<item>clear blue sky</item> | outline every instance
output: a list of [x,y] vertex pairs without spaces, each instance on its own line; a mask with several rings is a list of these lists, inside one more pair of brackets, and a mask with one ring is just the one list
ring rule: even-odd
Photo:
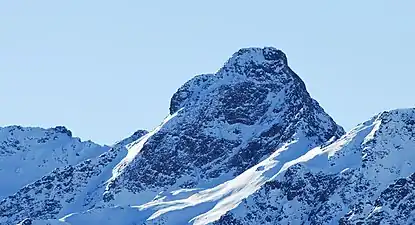
[[127,136],[139,128],[151,129],[160,123],[167,114],[171,95],[186,81],[197,74],[215,72],[233,52],[243,47],[260,46],[272,46],[282,49],[287,55],[290,66],[305,82],[311,94],[339,124],[348,129],[383,110],[414,106],[415,96],[415,0],[388,1],[384,0],[320,1],[216,1],[120,1],[92,0],[86,1],[26,0],[12,1],[0,1],[0,126],[14,124],[48,127],[65,124],[78,137],[108,144]]

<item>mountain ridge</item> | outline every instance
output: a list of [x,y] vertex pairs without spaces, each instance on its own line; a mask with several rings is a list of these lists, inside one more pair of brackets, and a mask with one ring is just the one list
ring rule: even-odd
[[[280,50],[270,47],[260,48],[247,48],[237,51],[216,73],[197,76],[187,82],[172,96],[169,115],[160,126],[149,132],[139,131],[102,154],[74,165],[59,168],[0,202],[0,223],[11,224],[24,220],[21,224],[28,225],[63,224],[68,225],[91,224],[142,224],[163,225],[206,224],[237,225],[260,224],[360,224],[370,220],[372,224],[410,224],[415,207],[410,200],[415,194],[410,191],[413,184],[413,165],[415,158],[411,156],[411,151],[415,146],[415,109],[402,109],[383,112],[346,133],[309,94],[303,80],[289,68],[286,55]],[[409,200],[401,201],[402,193]]]
[[3,197],[12,194],[25,184],[32,182],[39,178],[44,174],[49,172],[53,169],[60,166],[76,164],[88,158],[93,158],[106,151],[108,147],[98,145],[90,141],[83,141],[79,138],[73,137],[71,131],[62,126],[58,126],[54,128],[45,129],[36,127],[8,126],[0,128],[0,139],[2,140],[0,144],[0,176],[7,181],[7,185],[0,186],[0,196]]

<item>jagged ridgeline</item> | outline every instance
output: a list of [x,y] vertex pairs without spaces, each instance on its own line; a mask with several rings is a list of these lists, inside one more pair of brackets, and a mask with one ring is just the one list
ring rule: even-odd
[[[50,224],[73,225],[104,225],[108,224],[127,225],[137,224],[158,225],[212,224],[229,225],[294,224],[409,224],[414,221],[415,198],[413,193],[415,156],[412,152],[415,146],[415,110],[411,109],[384,112],[361,124],[346,134],[307,92],[304,82],[289,67],[286,55],[278,49],[268,47],[240,49],[216,73],[196,76],[181,87],[171,98],[170,115],[156,128],[149,132],[141,131],[109,148],[101,147],[81,160],[60,164],[29,181],[21,181],[12,192],[5,194],[0,205],[0,224],[46,225]],[[10,159],[11,155],[5,155],[3,159]],[[59,148],[59,142],[54,144],[54,148]],[[29,132],[19,136],[31,136]]]

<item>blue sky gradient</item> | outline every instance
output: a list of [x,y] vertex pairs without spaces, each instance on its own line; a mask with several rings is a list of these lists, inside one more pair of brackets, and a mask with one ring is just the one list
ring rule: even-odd
[[168,113],[170,97],[183,83],[197,74],[215,72],[238,48],[258,46],[273,46],[283,50],[287,55],[290,66],[305,82],[310,93],[337,122],[348,130],[358,123],[383,110],[414,106],[415,1],[409,0],[391,1],[382,0],[352,1],[216,1],[116,1],[96,0],[84,1],[21,0],[21,1],[0,1],[0,103],[1,107],[0,126],[14,124],[48,127],[65,124],[75,135],[101,143],[110,144],[129,135],[139,128],[151,129],[158,125]]

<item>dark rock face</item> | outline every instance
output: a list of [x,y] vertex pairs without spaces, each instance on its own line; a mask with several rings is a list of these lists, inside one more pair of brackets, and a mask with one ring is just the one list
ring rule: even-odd
[[[360,207],[356,207],[339,221],[343,224],[404,224],[404,222],[415,223],[415,173],[408,177],[399,179],[394,183],[390,185],[384,190],[383,190],[378,198],[374,201],[365,204],[361,202]],[[366,211],[363,210],[366,205]],[[358,215],[353,217],[353,214]]]
[[282,144],[295,139],[295,135],[303,134],[313,141],[310,147],[324,143],[333,137],[339,138],[344,132],[309,95],[304,84],[288,66],[285,54],[274,48],[253,48],[239,50],[216,74],[197,76],[181,87],[172,97],[170,108],[172,114],[177,114],[146,141],[140,152],[134,159],[109,186],[109,192],[116,193],[123,189],[133,193],[138,193],[145,190],[164,190],[171,187],[192,188],[203,182],[228,174],[235,177],[270,154]]
[[66,134],[70,137],[72,137],[72,132],[65,127],[63,126],[58,126],[54,128],[55,131],[61,133]]
[[[269,90],[258,85],[252,82],[246,82],[223,88],[219,101],[222,108],[222,110],[218,111],[217,118],[224,117],[224,121],[230,124],[237,124],[254,125],[257,120],[263,115],[264,115],[270,106],[270,102],[265,101],[268,94]],[[255,111],[252,110],[253,107],[257,107]],[[239,107],[241,106],[248,106],[246,107]]]

